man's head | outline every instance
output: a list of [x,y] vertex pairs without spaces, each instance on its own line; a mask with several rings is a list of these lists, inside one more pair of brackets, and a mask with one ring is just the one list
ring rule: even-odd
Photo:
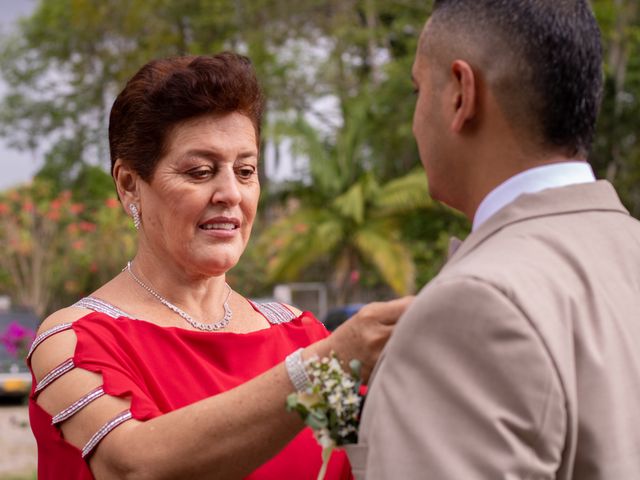
[[[500,154],[500,138],[508,142],[510,137],[518,147],[520,155],[544,162],[544,157],[586,158],[593,138],[602,89],[601,50],[599,29],[586,0],[435,0],[433,13],[421,36],[413,75],[420,92],[414,119],[414,130],[428,175],[436,176],[429,183],[440,182],[449,168],[449,176],[458,174],[466,155],[473,156],[479,145],[478,135],[491,140],[496,154]],[[524,170],[527,162],[519,158]],[[431,185],[438,191],[442,185]]]

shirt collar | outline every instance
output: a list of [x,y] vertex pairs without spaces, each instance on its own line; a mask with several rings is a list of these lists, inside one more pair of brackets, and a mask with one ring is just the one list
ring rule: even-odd
[[489,193],[481,202],[474,217],[472,231],[476,230],[480,225],[501,209],[524,193],[535,193],[550,188],[556,188],[574,184],[594,182],[596,180],[590,165],[583,161],[571,161],[546,165],[532,168],[519,173],[505,181]]

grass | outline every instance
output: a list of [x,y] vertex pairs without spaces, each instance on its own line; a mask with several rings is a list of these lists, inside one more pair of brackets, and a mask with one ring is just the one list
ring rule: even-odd
[[34,472],[26,472],[22,474],[0,474],[0,480],[37,480],[37,476],[36,471],[32,471]]

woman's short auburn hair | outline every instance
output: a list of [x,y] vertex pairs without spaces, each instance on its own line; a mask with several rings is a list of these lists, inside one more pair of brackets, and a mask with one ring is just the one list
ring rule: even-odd
[[153,60],[142,67],[128,82],[116,99],[111,110],[109,125],[109,139],[112,175],[115,162],[119,158],[146,181],[150,181],[158,162],[168,151],[167,139],[172,128],[183,121],[204,115],[221,115],[237,112],[247,116],[253,123],[258,141],[264,104],[264,98],[249,58],[230,52],[224,52],[213,56],[184,56]]

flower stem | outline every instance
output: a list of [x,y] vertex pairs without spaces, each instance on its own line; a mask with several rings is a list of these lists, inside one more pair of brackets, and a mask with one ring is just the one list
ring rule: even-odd
[[333,450],[333,446],[323,448],[322,453],[322,465],[320,471],[318,475],[317,480],[324,480],[324,479],[329,461]]

